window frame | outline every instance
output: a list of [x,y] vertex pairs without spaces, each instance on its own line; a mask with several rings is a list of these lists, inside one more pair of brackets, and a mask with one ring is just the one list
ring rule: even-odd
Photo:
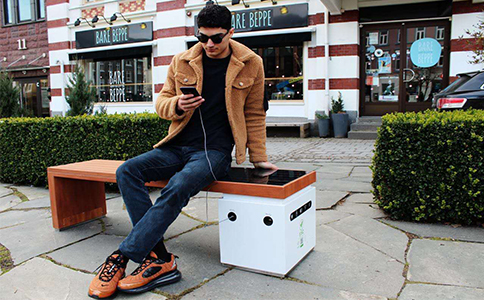
[[379,32],[379,36],[378,45],[389,45],[389,35],[390,33],[388,29],[386,30],[380,30]]
[[[436,30],[435,39],[440,41],[445,39],[445,27],[441,26],[436,26]],[[438,35],[440,34],[441,36]]]
[[[7,3],[10,0],[2,0],[1,10],[2,16],[2,27],[9,27],[46,21],[46,17],[45,0],[44,1],[44,7],[40,7],[40,0],[30,0],[30,9],[32,18],[30,20],[20,21],[19,14],[19,0],[11,0],[13,3],[13,11],[12,15],[13,19],[11,23],[6,23],[6,15],[8,12],[6,8]],[[44,17],[40,19],[39,14],[41,8],[44,12]]]
[[[416,27],[415,32],[415,39],[414,41],[420,40],[421,39],[426,38],[427,34],[427,29],[426,31],[427,27]],[[419,38],[419,34],[422,33],[423,35],[423,37]],[[424,29],[422,30],[419,29]]]

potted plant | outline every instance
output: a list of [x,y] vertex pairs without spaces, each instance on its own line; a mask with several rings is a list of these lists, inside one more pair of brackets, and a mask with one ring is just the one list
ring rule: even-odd
[[323,111],[320,113],[316,112],[316,116],[318,120],[318,125],[319,137],[325,137],[329,136],[329,132],[330,123],[329,116]]
[[340,91],[337,100],[332,99],[331,104],[332,108],[332,112],[331,116],[334,133],[335,138],[343,138],[347,136],[348,128],[348,120],[349,118],[347,112],[345,114],[343,100]]

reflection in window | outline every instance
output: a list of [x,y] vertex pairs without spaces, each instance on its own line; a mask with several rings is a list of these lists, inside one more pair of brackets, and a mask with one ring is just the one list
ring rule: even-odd
[[417,28],[416,31],[416,36],[415,40],[417,40],[425,38],[425,28]]
[[387,45],[388,43],[388,37],[389,33],[387,29],[386,31],[381,31],[380,33],[379,40],[379,44],[382,45]]
[[148,56],[141,58],[137,58],[103,61],[88,61],[89,79],[97,90],[98,98],[98,102],[125,102],[148,101],[152,101],[152,87],[151,60]]
[[299,46],[286,46],[276,47],[252,48],[252,50],[263,58],[265,74],[265,98],[271,100],[303,100],[303,63],[302,51],[303,47],[302,44]]
[[443,40],[444,38],[444,33],[445,28],[443,27],[437,27],[436,30],[436,37],[434,37],[438,40]]
[[45,19],[45,0],[4,0],[3,5],[3,24],[8,25],[29,22]]

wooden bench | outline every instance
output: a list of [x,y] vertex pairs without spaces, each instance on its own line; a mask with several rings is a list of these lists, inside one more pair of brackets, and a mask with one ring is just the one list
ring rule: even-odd
[[309,136],[310,134],[310,123],[308,122],[292,122],[272,123],[268,123],[270,122],[266,123],[266,127],[270,128],[271,127],[299,127],[299,137],[301,138],[305,138]]
[[[124,161],[108,160],[91,160],[82,162],[50,167],[47,170],[53,222],[53,227],[59,230],[68,227],[106,215],[105,183],[116,183],[116,170]],[[213,192],[271,198],[284,199],[316,181],[316,173],[313,171],[290,182],[282,185],[261,184],[227,181],[216,181],[206,188]],[[166,181],[149,182],[145,186],[162,188],[168,183]]]

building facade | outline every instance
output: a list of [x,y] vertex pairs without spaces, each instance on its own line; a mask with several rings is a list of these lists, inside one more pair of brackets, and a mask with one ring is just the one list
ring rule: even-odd
[[14,84],[20,89],[20,102],[22,107],[26,109],[27,113],[32,116],[43,117],[51,115],[50,109],[49,92],[49,69],[46,13],[44,0],[2,0],[0,39],[0,67],[2,71],[6,71],[14,80]]
[[[345,107],[353,119],[361,115],[380,115],[394,111],[419,111],[430,107],[431,95],[447,86],[459,73],[482,68],[468,63],[472,53],[465,40],[459,40],[460,36],[477,23],[484,7],[483,1],[356,0],[258,1],[249,0],[234,6],[228,1],[219,1],[219,5],[226,5],[233,13],[234,38],[252,49],[264,59],[266,77],[266,98],[270,100],[269,117],[298,117],[313,120],[316,111],[329,111],[331,99],[341,93]],[[47,0],[47,14],[52,115],[64,115],[68,108],[65,100],[67,83],[75,65],[81,66],[97,91],[99,101],[95,108],[104,107],[109,113],[153,111],[154,102],[162,88],[172,57],[197,43],[195,17],[205,5],[205,1],[191,0],[156,1],[150,0]]]

